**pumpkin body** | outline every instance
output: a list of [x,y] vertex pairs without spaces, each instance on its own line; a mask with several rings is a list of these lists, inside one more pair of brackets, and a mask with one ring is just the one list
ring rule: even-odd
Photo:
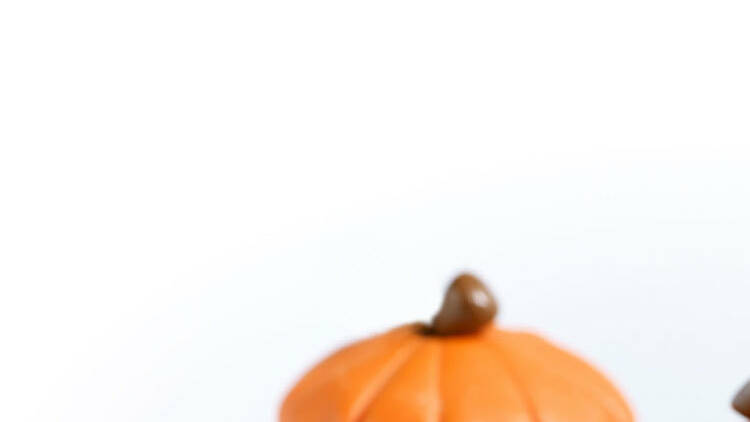
[[425,334],[422,326],[415,324],[401,327],[343,348],[317,365],[298,382],[285,399],[280,412],[280,422],[632,422],[633,418],[626,402],[614,386],[599,372],[580,359],[533,334],[498,329],[492,323],[472,335],[436,336]]

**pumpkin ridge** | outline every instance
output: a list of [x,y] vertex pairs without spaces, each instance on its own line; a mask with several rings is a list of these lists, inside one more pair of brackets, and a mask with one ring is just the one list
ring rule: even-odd
[[[574,379],[566,377],[559,371],[553,371],[552,374],[565,380],[584,395],[600,405],[613,421],[632,420],[631,412],[623,398],[619,395],[619,391],[613,386],[610,386],[617,400],[607,400],[608,397],[613,397],[606,390],[599,388],[589,388]],[[591,367],[589,368],[598,373],[598,369]],[[620,418],[621,414],[627,415],[625,419]],[[611,383],[608,379],[603,379],[604,382]],[[590,366],[586,362],[585,365]]]
[[443,408],[444,398],[442,392],[442,378],[443,356],[443,348],[441,342],[437,342],[436,352],[437,356],[436,363],[436,383],[437,401],[436,416],[434,422],[443,422]]
[[[590,395],[606,399],[600,400],[602,405],[606,407],[612,412],[618,414],[625,414],[627,420],[632,420],[631,410],[621,392],[612,382],[601,373],[599,369],[584,361],[577,360],[578,364],[582,365],[595,373],[599,377],[605,388],[597,387],[587,387],[579,382],[574,384],[579,388],[588,391]],[[562,351],[564,355],[570,356],[570,353],[552,343],[548,343],[545,345],[558,351]],[[614,400],[605,400],[609,397],[610,398],[614,397]],[[564,376],[559,372],[555,372],[559,376]],[[619,417],[615,417],[614,420],[619,420]]]
[[371,406],[380,392],[386,388],[390,382],[421,346],[425,344],[424,339],[417,337],[400,346],[391,359],[380,371],[368,385],[360,391],[359,397],[354,400],[351,422],[361,422],[367,414],[368,410]]
[[[598,404],[606,414],[611,421],[628,421],[633,419],[627,417],[623,419],[619,415],[624,414],[630,416],[630,410],[620,397],[616,400],[605,400],[609,392],[600,388],[588,388],[573,378],[565,376],[561,371],[556,371],[551,366],[547,373],[564,382],[583,396]],[[502,341],[499,337],[493,337],[491,340],[499,346],[501,345]],[[567,354],[568,352],[548,343],[547,346],[554,347],[557,351],[562,352]],[[590,369],[598,373],[597,369],[590,366]],[[537,354],[534,354],[539,359],[543,358]],[[517,352],[511,352],[512,355]]]
[[490,341],[483,341],[482,344],[489,348],[494,350],[499,357],[498,360],[508,373],[511,381],[515,386],[522,400],[527,412],[527,415],[532,422],[542,422],[539,416],[539,413],[530,393],[512,365],[507,357],[504,349],[498,342]]
[[[324,369],[320,365],[325,365],[327,361],[323,361],[314,366],[306,376],[302,378],[294,388],[289,393],[282,406],[281,411],[282,416],[286,412],[292,409],[289,406],[292,400],[303,401],[316,394],[316,391],[324,386],[336,381],[343,369],[333,367]],[[373,338],[355,342],[346,346],[328,359],[334,359],[336,355],[346,351],[364,347],[372,347],[373,342],[380,342],[387,341],[388,337],[394,336],[393,345],[383,348],[379,353],[387,353],[387,350],[398,350],[408,343],[412,333],[412,329],[408,324],[377,335]],[[372,359],[377,354],[369,353],[358,357],[353,361],[348,363],[345,367],[350,367],[354,365],[366,362],[368,359]],[[305,383],[308,376],[317,371],[321,371],[319,378]]]

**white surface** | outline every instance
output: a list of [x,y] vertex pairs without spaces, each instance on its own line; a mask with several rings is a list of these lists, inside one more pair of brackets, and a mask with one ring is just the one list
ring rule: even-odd
[[599,363],[624,388],[643,421],[738,421],[728,408],[729,397],[750,372],[750,244],[750,124],[750,27],[748,2],[642,1],[394,2],[213,1],[41,2],[2,1],[0,18],[0,421],[273,421],[281,395],[308,366],[337,345],[404,321],[428,318],[437,307],[445,283],[458,269],[472,269],[488,280],[502,299],[504,325],[533,327]]

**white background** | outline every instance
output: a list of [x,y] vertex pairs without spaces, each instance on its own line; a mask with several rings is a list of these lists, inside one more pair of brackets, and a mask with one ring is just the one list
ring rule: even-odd
[[0,7],[0,421],[274,421],[282,394],[307,367],[336,346],[402,322],[429,318],[438,306],[444,285],[460,269],[471,269],[486,279],[503,302],[501,325],[532,328],[585,355],[611,375],[627,394],[641,421],[738,421],[727,405],[732,394],[750,374],[750,53],[750,5],[745,1],[376,1],[2,1]]

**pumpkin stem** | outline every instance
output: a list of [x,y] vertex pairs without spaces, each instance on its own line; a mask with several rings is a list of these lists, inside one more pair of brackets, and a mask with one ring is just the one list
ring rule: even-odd
[[491,292],[478,278],[468,273],[464,273],[455,278],[447,290],[440,310],[434,317],[429,332],[436,335],[457,335],[474,333],[493,320],[498,310],[497,304]]
[[732,404],[735,409],[745,417],[750,418],[750,382],[748,382],[736,395]]

